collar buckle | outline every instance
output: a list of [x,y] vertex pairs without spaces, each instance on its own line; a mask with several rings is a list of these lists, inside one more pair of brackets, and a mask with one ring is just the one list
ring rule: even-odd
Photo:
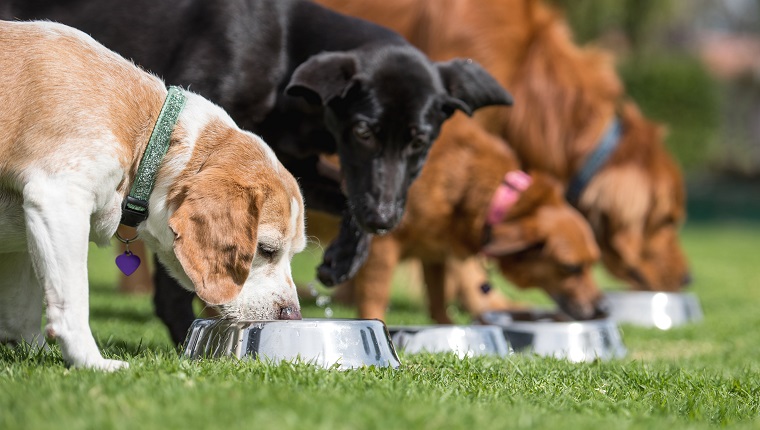
[[148,202],[144,200],[130,196],[127,196],[122,203],[122,214],[120,223],[132,227],[137,227],[137,225],[146,220],[148,216]]

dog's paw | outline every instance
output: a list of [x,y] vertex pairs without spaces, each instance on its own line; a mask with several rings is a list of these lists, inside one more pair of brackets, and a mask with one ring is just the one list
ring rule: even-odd
[[353,278],[364,263],[368,255],[369,240],[371,236],[367,234],[362,236],[356,243],[352,243],[350,247],[345,243],[333,242],[327,249],[323,257],[323,262],[317,269],[317,275],[320,282],[326,286],[334,286],[345,282]]
[[364,263],[368,255],[372,236],[361,229],[350,214],[345,214],[342,218],[338,236],[326,249],[323,256],[323,262],[317,269],[318,279],[326,286],[334,286],[345,282],[353,278]]
[[331,287],[342,283],[353,277],[358,269],[358,267],[352,270],[351,264],[345,264],[345,259],[343,265],[340,260],[327,255],[326,252],[322,264],[317,269],[317,277],[322,284],[326,286]]
[[99,359],[92,361],[88,361],[83,367],[91,369],[104,371],[107,372],[111,372],[123,369],[127,369],[129,366],[128,362],[118,360],[104,359]]

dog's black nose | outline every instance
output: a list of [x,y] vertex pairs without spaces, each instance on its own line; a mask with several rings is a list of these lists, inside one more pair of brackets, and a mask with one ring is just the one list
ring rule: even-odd
[[281,308],[278,320],[301,320],[302,316],[301,312],[296,307],[289,306]]
[[364,222],[362,226],[365,230],[374,234],[385,234],[396,225],[396,220],[394,219],[379,217],[367,217]]
[[395,206],[391,207],[387,205],[374,211],[368,212],[356,217],[357,220],[362,229],[369,233],[378,234],[384,234],[391,230],[397,225],[401,218],[402,212]]
[[687,272],[682,278],[681,281],[681,286],[683,287],[687,287],[691,284],[693,280],[691,274]]
[[611,306],[609,301],[604,295],[594,304],[594,315],[592,319],[606,318],[610,316]]

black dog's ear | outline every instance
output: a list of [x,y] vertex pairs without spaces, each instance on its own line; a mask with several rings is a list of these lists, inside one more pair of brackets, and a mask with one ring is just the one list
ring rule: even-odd
[[455,59],[450,61],[437,63],[435,64],[445,87],[451,97],[462,103],[451,104],[451,107],[457,108],[470,115],[477,109],[485,106],[496,105],[513,105],[513,98],[489,73],[473,60]]
[[285,91],[288,95],[302,97],[312,104],[319,105],[326,105],[333,97],[342,96],[351,88],[352,78],[356,75],[358,68],[358,61],[355,55],[350,53],[329,52],[313,56],[296,68]]

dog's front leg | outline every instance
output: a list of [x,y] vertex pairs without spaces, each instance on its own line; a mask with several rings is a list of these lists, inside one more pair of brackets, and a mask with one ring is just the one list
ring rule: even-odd
[[327,286],[335,286],[353,278],[367,258],[372,235],[363,231],[349,213],[345,213],[342,219],[338,237],[328,246],[324,253],[323,262],[317,269],[319,281]]
[[388,235],[373,238],[369,248],[367,263],[361,267],[354,280],[355,298],[359,313],[359,318],[384,320],[386,311],[389,305],[392,279],[395,270],[398,265],[402,253],[401,245],[392,237]]
[[89,236],[89,222],[93,206],[92,199],[84,187],[66,185],[52,179],[38,178],[24,187],[24,209],[26,220],[27,240],[35,272],[44,290],[46,300],[47,322],[45,332],[48,337],[57,339],[66,362],[75,367],[92,368],[111,371],[127,366],[126,362],[104,359],[98,349],[89,326],[89,299],[87,267],[87,259]]
[[426,288],[428,299],[428,308],[430,317],[439,324],[452,324],[452,320],[448,315],[446,309],[445,284],[445,263],[436,263],[428,262],[423,264],[424,283]]

